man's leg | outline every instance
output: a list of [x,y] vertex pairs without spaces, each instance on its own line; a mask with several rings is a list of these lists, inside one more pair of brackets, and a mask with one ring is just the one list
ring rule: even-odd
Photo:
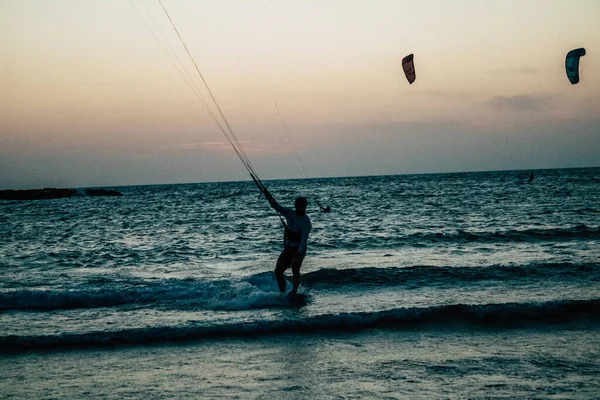
[[276,267],[274,271],[278,286],[281,293],[285,293],[286,289],[286,281],[284,275],[284,271],[290,267],[292,253],[288,249],[284,249],[281,253],[277,261]]
[[294,252],[291,262],[291,266],[293,274],[293,287],[291,292],[294,296],[296,294],[300,284],[301,280],[300,270],[304,257],[302,253]]

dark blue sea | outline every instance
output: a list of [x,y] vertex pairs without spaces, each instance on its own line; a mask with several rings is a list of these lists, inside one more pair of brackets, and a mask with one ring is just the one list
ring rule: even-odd
[[[211,398],[316,399],[343,398],[451,398],[599,399],[600,393],[600,168],[533,171],[515,171],[264,181],[279,202],[290,207],[298,194],[308,196],[312,228],[300,291],[308,296],[306,305],[294,307],[280,297],[272,273],[282,245],[281,222],[251,182],[212,183],[116,187],[123,197],[77,197],[50,200],[0,201],[0,398]],[[315,201],[332,206],[332,213],[320,213]]]

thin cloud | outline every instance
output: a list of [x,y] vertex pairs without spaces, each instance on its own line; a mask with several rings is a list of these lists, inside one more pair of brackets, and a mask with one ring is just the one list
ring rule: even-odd
[[[161,147],[158,151],[194,152],[197,151],[222,152],[232,152],[234,151],[231,144],[227,141],[219,141],[217,142],[206,142],[184,143],[180,143]],[[276,153],[282,151],[282,145],[274,142],[260,142],[240,141],[239,143],[246,153],[262,154],[267,153]]]
[[514,96],[497,96],[487,103],[494,109],[500,111],[523,112],[541,111],[546,110],[555,104],[555,97],[548,95],[518,95]]

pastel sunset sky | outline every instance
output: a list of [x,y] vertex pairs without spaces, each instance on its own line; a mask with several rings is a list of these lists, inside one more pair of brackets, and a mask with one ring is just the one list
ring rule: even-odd
[[[600,1],[596,0],[410,0],[162,0],[261,179],[301,178],[295,151],[303,162],[307,176],[316,177],[600,166]],[[0,0],[0,189],[107,186],[242,180],[250,178],[226,139],[184,79],[186,70],[202,90],[201,81],[158,0]],[[580,83],[572,86],[565,74],[565,56],[569,50],[581,47],[587,51],[580,64]],[[417,79],[411,86],[402,73],[401,58],[413,52]],[[183,74],[176,67],[179,58],[186,65]]]

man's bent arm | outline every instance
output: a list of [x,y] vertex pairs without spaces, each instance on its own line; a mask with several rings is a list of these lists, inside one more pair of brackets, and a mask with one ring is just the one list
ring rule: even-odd
[[288,216],[290,212],[290,209],[284,207],[279,204],[270,193],[267,189],[265,189],[264,194],[267,200],[271,206],[273,208],[279,213],[284,216]]

